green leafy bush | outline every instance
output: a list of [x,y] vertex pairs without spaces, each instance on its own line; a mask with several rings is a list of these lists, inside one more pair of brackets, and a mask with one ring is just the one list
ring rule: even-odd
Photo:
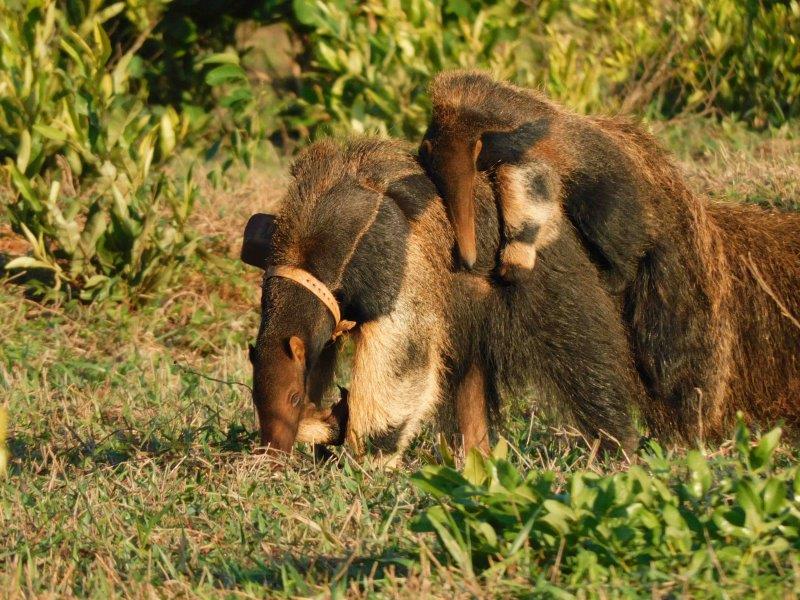
[[525,23],[529,21],[527,5],[516,2],[489,2],[486,7],[475,10],[468,2],[443,2],[439,0],[392,0],[385,2],[375,0],[359,3],[340,1],[295,0],[293,4],[295,17],[300,27],[308,30],[307,45],[310,57],[309,69],[303,72],[301,92],[296,109],[302,114],[290,123],[293,128],[304,127],[310,130],[363,132],[369,130],[415,138],[422,131],[427,117],[426,87],[431,77],[444,68],[486,66],[507,76],[514,75],[511,67],[516,37]]
[[376,130],[416,138],[424,128],[427,116],[425,90],[430,77],[443,68],[478,67],[526,86],[543,87],[553,96],[583,111],[649,109],[658,115],[671,116],[685,110],[717,110],[745,118],[758,125],[781,122],[800,113],[800,4],[796,0],[772,3],[743,3],[732,0],[642,3],[635,0],[543,0],[534,4],[517,0],[396,0],[353,3],[342,0],[294,0],[293,9],[310,57],[303,72],[298,102],[286,116],[289,126],[303,133]]
[[2,201],[14,230],[28,238],[33,256],[18,257],[6,265],[6,269],[44,269],[52,273],[52,286],[78,290],[83,298],[103,297],[129,287],[141,294],[156,289],[170,277],[179,259],[191,250],[193,241],[184,229],[196,195],[189,173],[179,185],[163,172],[155,173],[152,165],[167,160],[194,127],[187,114],[178,114],[174,109],[146,105],[147,90],[131,76],[134,51],[114,53],[103,24],[125,11],[126,4],[69,3],[80,8],[77,22],[53,0],[33,3],[3,3],[0,9],[0,153],[7,185]]
[[542,20],[544,36],[530,44],[528,55],[521,55],[522,60],[546,69],[546,79],[523,71],[520,78],[524,83],[544,83],[552,94],[583,110],[618,108],[625,110],[641,110],[649,106],[655,115],[669,117],[686,110],[710,110],[744,119],[760,126],[766,123],[780,124],[789,118],[800,116],[800,2],[740,2],[736,0],[692,0],[678,3],[662,1],[643,3],[632,0],[580,0],[576,2],[549,0],[539,4],[537,17]]
[[668,459],[656,443],[642,456],[645,466],[632,465],[628,470],[602,475],[590,472],[573,472],[559,482],[554,473],[532,471],[524,474],[507,459],[502,444],[489,459],[471,452],[461,473],[450,466],[426,466],[412,478],[415,484],[438,500],[417,519],[416,529],[435,533],[448,556],[466,572],[521,570],[542,590],[551,590],[552,581],[567,589],[596,589],[617,579],[633,581],[645,592],[658,583],[684,581],[688,590],[717,589],[718,584],[745,581],[761,589],[780,588],[786,570],[796,568],[795,556],[800,546],[800,467],[780,467],[774,455],[781,429],[772,430],[751,446],[749,431],[741,424],[736,433],[732,458],[709,459],[697,451]]

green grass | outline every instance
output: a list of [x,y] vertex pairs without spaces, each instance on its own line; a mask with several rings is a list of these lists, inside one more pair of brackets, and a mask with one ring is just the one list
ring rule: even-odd
[[[246,198],[248,190],[263,190],[262,174],[253,174],[250,187],[230,194],[207,189],[195,225],[208,240],[211,256],[197,259],[184,274],[182,284],[153,305],[136,309],[123,305],[42,305],[26,299],[20,287],[7,280],[0,286],[0,404],[8,413],[9,470],[0,485],[0,596],[44,595],[104,597],[429,596],[440,598],[574,595],[578,597],[793,596],[800,587],[798,531],[789,530],[800,509],[791,477],[800,456],[796,449],[781,444],[768,468],[758,470],[736,442],[706,449],[713,478],[701,503],[678,505],[693,515],[741,504],[736,484],[757,480],[781,479],[788,494],[778,513],[761,514],[765,523],[780,523],[779,535],[787,544],[768,548],[710,529],[706,567],[693,574],[685,550],[665,542],[648,552],[631,545],[621,566],[609,567],[590,521],[577,521],[562,532],[569,549],[541,525],[503,562],[472,538],[449,548],[441,533],[424,532],[432,514],[455,519],[449,530],[457,539],[467,523],[489,535],[481,524],[518,506],[489,479],[474,480],[485,492],[466,503],[456,485],[434,490],[413,473],[457,477],[430,431],[414,444],[401,470],[386,472],[341,452],[338,463],[316,464],[308,448],[300,448],[288,465],[279,466],[253,451],[256,442],[246,350],[258,324],[258,276],[234,261],[239,229],[250,210],[270,200]],[[772,136],[722,131],[703,122],[665,126],[661,134],[677,148],[693,182],[717,196],[760,202],[773,195],[789,206],[800,200],[784,168],[800,155],[795,132],[785,131]],[[551,499],[568,505],[565,494],[586,471],[602,485],[622,485],[631,478],[627,463],[606,462],[571,444],[566,433],[515,408],[502,431],[512,448],[499,471],[526,479],[552,478]],[[638,461],[654,487],[662,485],[681,502],[680,489],[693,483],[682,450],[654,466],[652,457]],[[657,553],[654,569],[629,569],[624,565]],[[526,523],[521,512],[499,529],[517,531]],[[673,501],[652,505],[656,521],[664,516],[657,508]],[[619,495],[619,507],[630,507],[634,501]],[[741,549],[739,563],[730,548]]]

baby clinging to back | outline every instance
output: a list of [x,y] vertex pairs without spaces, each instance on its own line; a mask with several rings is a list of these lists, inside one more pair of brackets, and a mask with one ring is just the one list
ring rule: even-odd
[[555,169],[533,150],[545,151],[555,110],[550,103],[531,92],[495,81],[487,75],[470,72],[442,73],[434,79],[430,88],[433,107],[432,119],[420,148],[420,159],[439,190],[447,206],[461,260],[470,269],[476,260],[474,186],[478,171],[489,172],[494,184],[502,230],[498,272],[503,279],[514,280],[523,277],[534,268],[538,250],[555,240],[562,216],[560,179]]

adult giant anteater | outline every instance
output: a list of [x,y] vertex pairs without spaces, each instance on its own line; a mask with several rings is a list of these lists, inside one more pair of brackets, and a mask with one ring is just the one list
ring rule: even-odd
[[604,288],[574,229],[566,220],[560,223],[557,236],[540,254],[533,275],[517,285],[500,285],[490,279],[499,245],[499,227],[490,185],[479,176],[475,190],[479,217],[477,258],[470,274],[453,269],[454,238],[443,205],[433,185],[407,148],[395,142],[363,140],[340,144],[331,140],[313,144],[298,157],[291,170],[292,180],[278,217],[253,216],[246,232],[243,259],[267,269],[262,288],[262,322],[251,357],[262,444],[287,452],[296,439],[325,443],[342,436],[335,430],[342,421],[316,408],[321,390],[330,382],[336,346],[330,339],[354,321],[355,352],[349,398],[348,438],[357,445],[368,438],[388,456],[397,456],[426,420],[452,407],[466,447],[487,445],[487,418],[503,393],[533,391],[572,417],[585,436],[629,448],[636,442],[630,413],[643,402],[644,392],[632,364],[618,307]]

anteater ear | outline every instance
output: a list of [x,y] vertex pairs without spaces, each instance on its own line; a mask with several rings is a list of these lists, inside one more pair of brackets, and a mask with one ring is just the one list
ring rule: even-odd
[[480,155],[482,148],[482,142],[480,138],[475,142],[475,143],[473,147],[473,160],[476,164],[477,163],[479,155]]
[[244,230],[243,243],[241,253],[241,260],[247,264],[258,267],[266,270],[273,247],[272,240],[275,228],[275,215],[269,214],[258,213],[251,216]]
[[293,336],[289,339],[288,343],[291,355],[294,361],[299,364],[304,365],[305,361],[305,345],[301,338]]
[[418,153],[421,159],[428,160],[433,152],[432,143],[429,139],[423,139],[420,146]]

